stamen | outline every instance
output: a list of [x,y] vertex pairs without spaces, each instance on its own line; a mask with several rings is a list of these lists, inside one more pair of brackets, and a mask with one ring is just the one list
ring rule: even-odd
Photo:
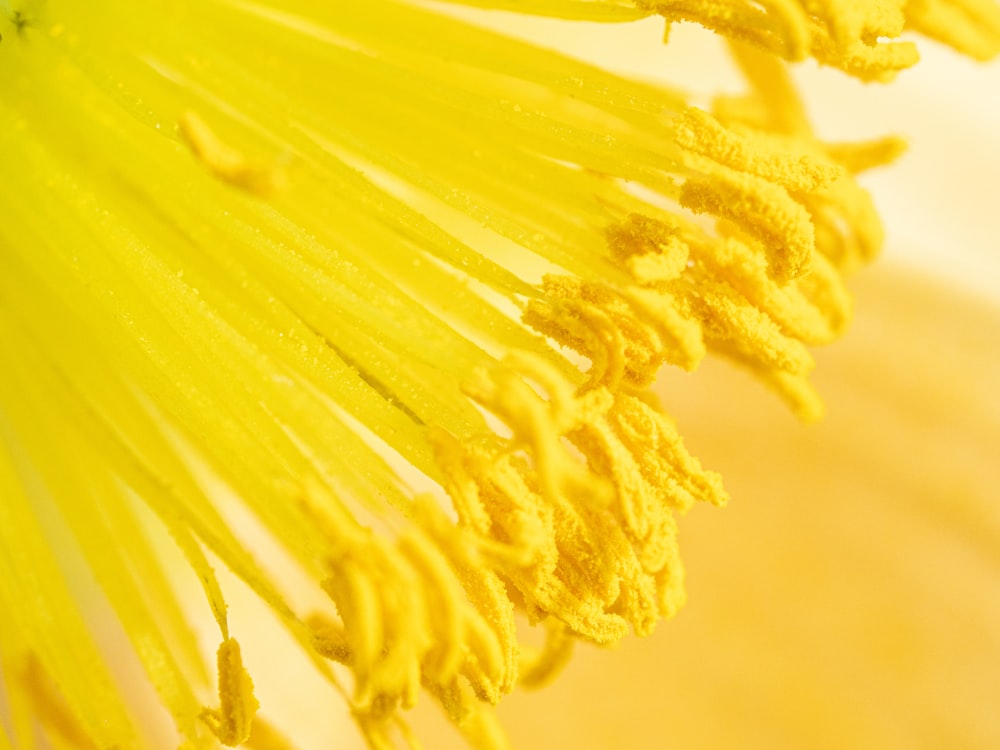
[[240,152],[224,143],[196,113],[189,111],[182,114],[178,121],[179,132],[196,157],[205,164],[208,169],[220,179],[234,186],[255,194],[266,197],[282,189],[286,183],[286,177],[283,171],[278,165],[253,162]]
[[239,644],[235,639],[230,638],[223,641],[217,652],[219,709],[204,709],[201,717],[222,744],[232,747],[242,744],[250,737],[253,720],[259,706],[253,691],[253,684],[249,675],[243,665]]

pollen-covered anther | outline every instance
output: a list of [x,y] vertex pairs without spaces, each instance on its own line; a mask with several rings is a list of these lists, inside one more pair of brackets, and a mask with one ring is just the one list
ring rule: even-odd
[[861,0],[842,0],[827,2],[797,2],[793,0],[769,0],[763,3],[744,0],[634,0],[640,7],[659,13],[668,22],[689,21],[698,23],[733,41],[745,43],[787,60],[798,61],[810,55],[822,63],[833,66],[865,81],[889,81],[902,70],[915,64],[919,58],[915,45],[910,42],[882,41],[898,37],[904,31],[904,22],[975,56],[988,57],[997,46],[995,6],[981,0],[929,0],[919,3],[904,3],[900,0],[865,2]]
[[482,555],[494,566],[505,569],[526,567],[541,564],[551,556],[550,514],[545,512],[530,481],[528,469],[523,456],[514,455],[507,444],[494,436],[472,441],[462,441],[447,431],[437,428],[428,431],[428,438],[443,474],[443,483],[458,515],[461,526],[476,536]]
[[[745,98],[721,97],[713,103],[713,113],[728,126],[745,124],[753,128],[764,128],[792,137],[810,149],[814,148],[848,171],[848,176],[815,191],[795,193],[794,198],[805,210],[812,227],[816,251],[811,257],[813,271],[821,271],[826,279],[831,269],[819,269],[819,256],[826,256],[838,274],[855,269],[874,258],[883,242],[884,232],[870,195],[850,175],[892,160],[902,152],[903,140],[894,137],[856,144],[824,144],[816,136],[797,97],[787,69],[780,61],[746,44],[732,43],[730,49],[744,74],[753,86],[753,93]],[[798,276],[799,287],[826,288],[822,295],[841,311],[830,310],[835,330],[843,330],[845,306],[842,281],[832,281],[841,290],[833,293],[830,284],[812,284],[813,273]],[[774,280],[783,283],[781,277]]]
[[[701,323],[690,315],[688,307],[681,301],[682,290],[669,287],[665,290],[638,287],[625,290],[622,295],[628,302],[638,323],[652,329],[656,335],[656,360],[660,365],[667,364],[676,366],[687,371],[693,371],[707,354]],[[648,386],[655,382],[656,373],[649,373],[648,378],[633,378],[630,385]]]
[[526,305],[521,320],[528,326],[589,360],[589,382],[591,386],[613,386],[622,381],[628,368],[634,371],[636,344],[627,340],[612,311],[583,300],[574,294],[565,295],[566,291],[577,287],[577,280],[569,280],[565,283],[561,280],[553,285],[551,278],[544,281],[549,292],[544,299],[532,299]]
[[252,679],[243,664],[239,643],[234,639],[228,638],[222,642],[217,652],[218,692],[221,706],[217,709],[205,709],[200,717],[222,744],[233,747],[242,744],[250,737],[253,720],[259,705],[254,693]]
[[[810,192],[830,185],[844,174],[843,169],[825,157],[821,150],[808,148],[805,141],[757,131],[735,124],[726,127],[708,113],[695,108],[688,108],[674,123],[675,140],[681,147],[739,172],[745,172],[775,183],[793,192]],[[691,159],[691,163],[696,169],[699,162]]]
[[[668,420],[649,403],[620,392],[613,394],[602,388],[577,391],[545,361],[524,354],[513,356],[467,389],[477,402],[509,424],[513,437],[471,444],[440,433],[435,439],[447,489],[461,518],[478,527],[486,555],[493,542],[516,548],[525,540],[522,529],[536,529],[530,540],[536,549],[519,560],[512,556],[489,556],[499,572],[518,590],[531,619],[557,618],[577,636],[601,643],[615,642],[625,634],[629,625],[638,633],[649,634],[658,619],[673,612],[684,597],[673,513],[699,498],[722,502],[724,495],[718,480],[687,455]],[[596,503],[586,498],[595,486],[611,499]],[[572,467],[574,482],[565,481],[566,466]]]
[[[576,496],[579,502],[602,506],[608,501],[607,489],[599,482],[594,482],[580,462],[572,457],[562,442],[562,437],[577,426],[597,417],[611,405],[611,395],[604,389],[594,389],[577,395],[572,384],[552,365],[537,356],[514,352],[507,356],[501,366],[489,371],[481,371],[475,379],[462,387],[465,393],[504,422],[514,434],[510,442],[512,449],[525,448],[530,451],[542,492],[550,496],[557,496],[567,492]],[[532,384],[542,389],[541,395]]]
[[815,233],[817,248],[830,259],[840,272],[849,272],[875,259],[884,243],[885,231],[870,194],[855,182],[844,180],[825,190],[802,197],[803,206],[809,212]]
[[722,35],[751,42],[790,60],[801,60],[809,51],[809,19],[801,6],[793,0],[769,0],[765,2],[748,2],[740,0],[637,0],[638,5],[655,11],[665,18],[668,24],[681,21],[696,22]]
[[613,258],[627,266],[636,282],[647,283],[668,282],[676,279],[685,271],[689,258],[689,248],[680,237],[678,222],[670,224],[663,220],[632,212],[622,221],[611,225],[605,232],[609,250]]
[[828,0],[822,3],[814,2],[805,3],[809,11],[819,18],[822,25],[837,43],[845,45],[857,40],[873,43],[879,38],[896,38],[904,32],[905,18],[903,10],[906,0],[879,0],[875,3],[868,0]]
[[650,633],[658,620],[672,615],[683,601],[683,570],[680,560],[674,512],[687,510],[695,501],[706,501],[719,505],[726,503],[727,497],[718,475],[707,471],[686,451],[675,428],[655,403],[625,394],[618,394],[614,405],[605,418],[587,424],[571,436],[573,443],[587,458],[594,470],[609,477],[617,497],[612,509],[617,523],[624,531],[632,553],[621,558],[620,573],[623,577],[621,597],[614,607],[640,635]]
[[[605,387],[615,390],[621,383],[632,389],[648,388],[664,364],[673,364],[691,371],[706,354],[698,323],[684,315],[668,285],[659,280],[619,288],[599,282],[588,282],[564,276],[546,276],[542,286],[545,296],[526,305],[523,321],[529,326],[589,359],[591,363],[587,388]],[[650,259],[651,252],[630,257]],[[666,260],[660,267],[675,261]]]
[[425,599],[419,577],[399,554],[380,539],[368,534],[368,539],[362,544],[341,547],[332,551],[329,560],[331,574],[321,585],[334,603],[343,622],[348,660],[355,678],[354,698],[357,709],[379,716],[391,714],[397,705],[410,709],[415,704],[420,685],[420,663],[432,644]]
[[715,166],[710,177],[690,179],[683,185],[680,198],[681,205],[696,213],[708,213],[731,220],[750,236],[760,242],[768,262],[769,273],[777,281],[783,284],[810,271],[815,242],[814,228],[808,212],[780,186],[746,173],[738,173],[721,166]]
[[[404,549],[421,548],[407,553],[424,560],[415,564],[425,571],[424,584],[432,601],[430,612],[432,626],[435,630],[435,649],[430,650],[424,669],[425,684],[447,685],[453,683],[456,667],[480,699],[492,704],[513,689],[516,680],[518,647],[513,616],[513,607],[502,581],[486,564],[475,537],[465,528],[456,528],[432,497],[420,496],[414,499],[411,519],[420,532],[411,531],[403,541]],[[457,641],[449,642],[444,636],[458,635]]]
[[757,369],[774,370],[800,375],[807,375],[814,368],[814,360],[803,343],[786,335],[778,323],[764,312],[750,303],[729,285],[716,282],[706,281],[698,295],[692,295],[690,301],[692,312],[701,321],[706,340],[714,351],[728,355],[737,354]]
[[[559,481],[549,482],[547,490],[539,477],[541,460],[526,447],[526,455],[512,450],[510,443],[498,438],[471,444],[439,431],[432,437],[444,476],[444,485],[454,503],[462,524],[477,523],[484,556],[509,584],[516,588],[530,619],[543,619],[548,613],[562,620],[578,635],[600,643],[616,642],[627,633],[627,621],[610,610],[621,593],[621,555],[632,555],[626,538],[605,506],[609,495],[605,479],[583,472],[579,477],[590,480],[590,486],[578,485],[576,491]],[[595,486],[601,490],[600,502],[585,499],[584,491],[592,496]],[[568,446],[562,445],[566,460],[579,461],[571,457]]]
[[[696,500],[723,506],[727,501],[727,495],[717,474],[703,469],[699,461],[687,452],[676,427],[655,401],[628,394],[618,394],[612,407],[602,420],[588,423],[572,436],[575,443],[596,466],[607,466],[611,474],[625,466],[638,473],[635,478],[623,483],[616,477],[615,486],[619,500],[634,490],[637,482],[643,482],[647,497],[658,505],[685,512]],[[645,536],[645,529],[638,528],[637,535]]]
[[315,651],[325,658],[350,667],[354,660],[343,624],[332,619],[321,613],[317,612],[312,614],[305,620],[312,638],[312,645]]
[[834,66],[863,81],[887,83],[891,81],[902,71],[914,65],[920,60],[916,45],[911,42],[891,42],[870,44],[867,40],[854,40],[839,42],[827,34],[817,34],[813,40],[812,51],[815,58],[821,63]]
[[768,317],[779,327],[782,334],[810,346],[829,343],[843,332],[849,320],[851,309],[850,298],[836,269],[826,257],[818,253],[814,256],[812,272],[789,284],[779,285],[768,275],[764,259],[745,243],[736,238],[730,237],[721,242],[715,242],[705,251],[698,247],[698,273],[710,277],[716,284],[725,279],[726,285],[743,297],[749,305]]
[[355,711],[373,721],[387,721],[398,708],[412,708],[421,685],[435,694],[444,694],[462,678],[480,700],[493,704],[513,688],[516,677],[516,642],[511,605],[497,577],[483,565],[472,537],[453,526],[431,498],[414,498],[408,527],[393,540],[363,527],[338,502],[314,487],[308,501],[330,544],[328,565],[332,573],[321,585],[336,606],[340,621],[315,613],[308,621],[317,653],[349,666],[355,676]]

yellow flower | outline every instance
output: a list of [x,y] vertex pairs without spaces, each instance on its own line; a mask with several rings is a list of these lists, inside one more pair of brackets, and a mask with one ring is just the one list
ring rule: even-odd
[[[613,645],[631,632],[646,635],[685,600],[675,517],[697,502],[725,503],[721,480],[690,455],[650,388],[664,364],[692,371],[710,351],[752,370],[804,419],[819,417],[810,349],[840,336],[850,315],[843,277],[878,252],[882,228],[854,174],[898,156],[898,139],[831,145],[816,138],[779,59],[815,58],[865,80],[887,80],[916,60],[913,43],[888,41],[909,26],[982,58],[1000,47],[1000,11],[991,2],[657,2],[614,0],[471,0],[464,5],[518,10],[574,21],[695,20],[729,37],[751,91],[697,108],[693,98],[529,45],[417,0],[376,0],[340,6],[299,0],[117,3],[24,2],[1,5],[0,174],[0,427],[0,611],[0,653],[9,706],[0,746],[33,747],[36,731],[57,746],[113,748],[250,744],[259,748],[308,746],[298,727],[269,724],[270,693],[292,691],[314,713],[341,699],[371,747],[416,742],[402,716],[424,690],[480,748],[506,745],[490,707],[516,687],[539,685],[566,661],[575,640]],[[245,669],[274,644],[244,637],[258,616],[275,617],[318,683],[275,684]],[[268,614],[227,610],[245,586]],[[543,625],[541,648],[525,646],[524,623]],[[185,575],[201,584],[201,602],[186,599]],[[216,680],[206,675],[205,649],[216,650]],[[173,721],[148,711],[153,691]]]

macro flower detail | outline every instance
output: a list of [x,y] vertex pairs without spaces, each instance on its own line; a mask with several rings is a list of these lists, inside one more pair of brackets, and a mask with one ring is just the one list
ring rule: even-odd
[[[823,411],[809,378],[812,348],[836,340],[851,318],[844,278],[878,254],[882,226],[856,174],[895,160],[904,144],[894,137],[856,144],[826,143],[814,134],[783,62],[811,57],[862,79],[884,81],[917,60],[912,42],[883,41],[912,28],[981,59],[1000,52],[1000,11],[992,2],[669,2],[468,0],[457,4],[579,21],[694,20],[726,37],[749,90],[704,105],[664,86],[633,81],[456,17],[445,4],[389,0],[344,5],[297,0],[120,3],[14,2],[0,4],[1,137],[0,312],[0,429],[0,654],[8,702],[0,746],[33,747],[39,732],[55,747],[296,747],[294,728],[273,725],[247,658],[272,646],[243,637],[252,623],[230,615],[223,567],[264,603],[328,686],[322,700],[343,700],[370,747],[418,746],[403,716],[426,692],[475,747],[507,745],[491,707],[516,688],[543,685],[568,658],[576,640],[612,645],[630,634],[647,635],[685,602],[677,518],[696,503],[726,504],[722,479],[692,456],[651,388],[664,365],[692,371],[711,353],[745,367],[807,421]],[[144,697],[131,694],[110,655],[123,649],[139,667],[174,724],[167,740],[141,720]],[[200,611],[179,593],[177,557],[204,592]],[[206,662],[204,622],[215,621],[215,678]],[[525,645],[525,626],[541,626],[541,646]],[[109,621],[130,643],[108,643]]]

